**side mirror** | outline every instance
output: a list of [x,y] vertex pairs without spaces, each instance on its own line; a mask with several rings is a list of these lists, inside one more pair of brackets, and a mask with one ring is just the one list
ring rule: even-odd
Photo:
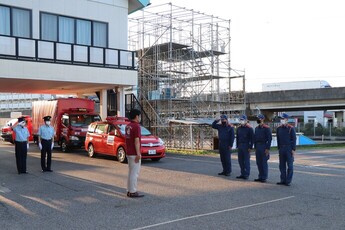
[[9,123],[10,128],[12,125],[12,123]]

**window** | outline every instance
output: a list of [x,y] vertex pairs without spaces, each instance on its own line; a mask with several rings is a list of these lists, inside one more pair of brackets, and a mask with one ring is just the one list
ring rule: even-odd
[[93,21],[84,19],[78,19],[70,17],[56,15],[48,13],[41,13],[41,39],[44,40],[62,42],[74,44],[83,45],[103,47],[107,47],[108,41],[108,26],[106,23]]
[[57,31],[58,31],[57,27],[58,25],[57,20],[57,16],[56,15],[46,14],[41,14],[41,38],[42,40],[57,41],[58,39],[58,35]]
[[10,30],[10,8],[8,7],[0,6],[0,34],[3,35],[11,35]]
[[74,30],[75,32],[74,23],[74,19],[73,19],[66,17],[59,17],[59,28],[58,32],[59,36],[59,41],[61,42],[72,43],[72,45],[75,41],[74,40]]
[[91,22],[86,20],[77,20],[77,44],[86,45],[91,45]]
[[93,25],[94,31],[93,36],[94,46],[105,47],[107,47],[107,25],[104,23],[94,22]]
[[97,125],[95,132],[95,133],[100,134],[106,133],[105,132],[105,124],[101,124]]
[[29,10],[11,7],[3,6],[0,5],[0,33],[1,35],[5,35],[21,37],[31,38],[31,11]]

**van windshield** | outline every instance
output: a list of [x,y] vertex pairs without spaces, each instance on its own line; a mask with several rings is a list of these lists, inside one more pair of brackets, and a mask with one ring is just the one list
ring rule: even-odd
[[85,114],[83,115],[70,115],[69,117],[71,126],[74,127],[78,127],[87,126],[93,122],[97,121],[101,121],[100,116],[98,115],[89,115]]
[[[144,127],[142,125],[141,128],[141,136],[148,136],[152,135],[150,131]],[[125,130],[126,124],[120,124],[116,125],[118,126],[122,134],[125,135]]]

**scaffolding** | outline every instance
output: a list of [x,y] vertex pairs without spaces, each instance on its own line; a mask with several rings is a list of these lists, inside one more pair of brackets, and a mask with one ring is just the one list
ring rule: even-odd
[[217,114],[222,113],[233,114],[232,105],[237,104],[243,104],[243,111],[245,99],[244,73],[241,74],[230,67],[230,20],[222,19],[218,17],[182,7],[176,6],[170,3],[154,6],[152,5],[130,15],[129,20],[129,49],[137,51],[138,70],[138,86],[136,94],[141,104],[151,121],[151,126],[165,126],[170,119],[178,119],[204,117],[213,117]]

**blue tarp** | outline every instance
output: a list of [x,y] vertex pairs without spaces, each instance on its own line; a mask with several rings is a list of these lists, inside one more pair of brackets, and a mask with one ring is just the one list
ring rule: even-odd
[[299,138],[299,145],[311,145],[316,144],[316,142],[309,138],[303,135],[300,135]]

